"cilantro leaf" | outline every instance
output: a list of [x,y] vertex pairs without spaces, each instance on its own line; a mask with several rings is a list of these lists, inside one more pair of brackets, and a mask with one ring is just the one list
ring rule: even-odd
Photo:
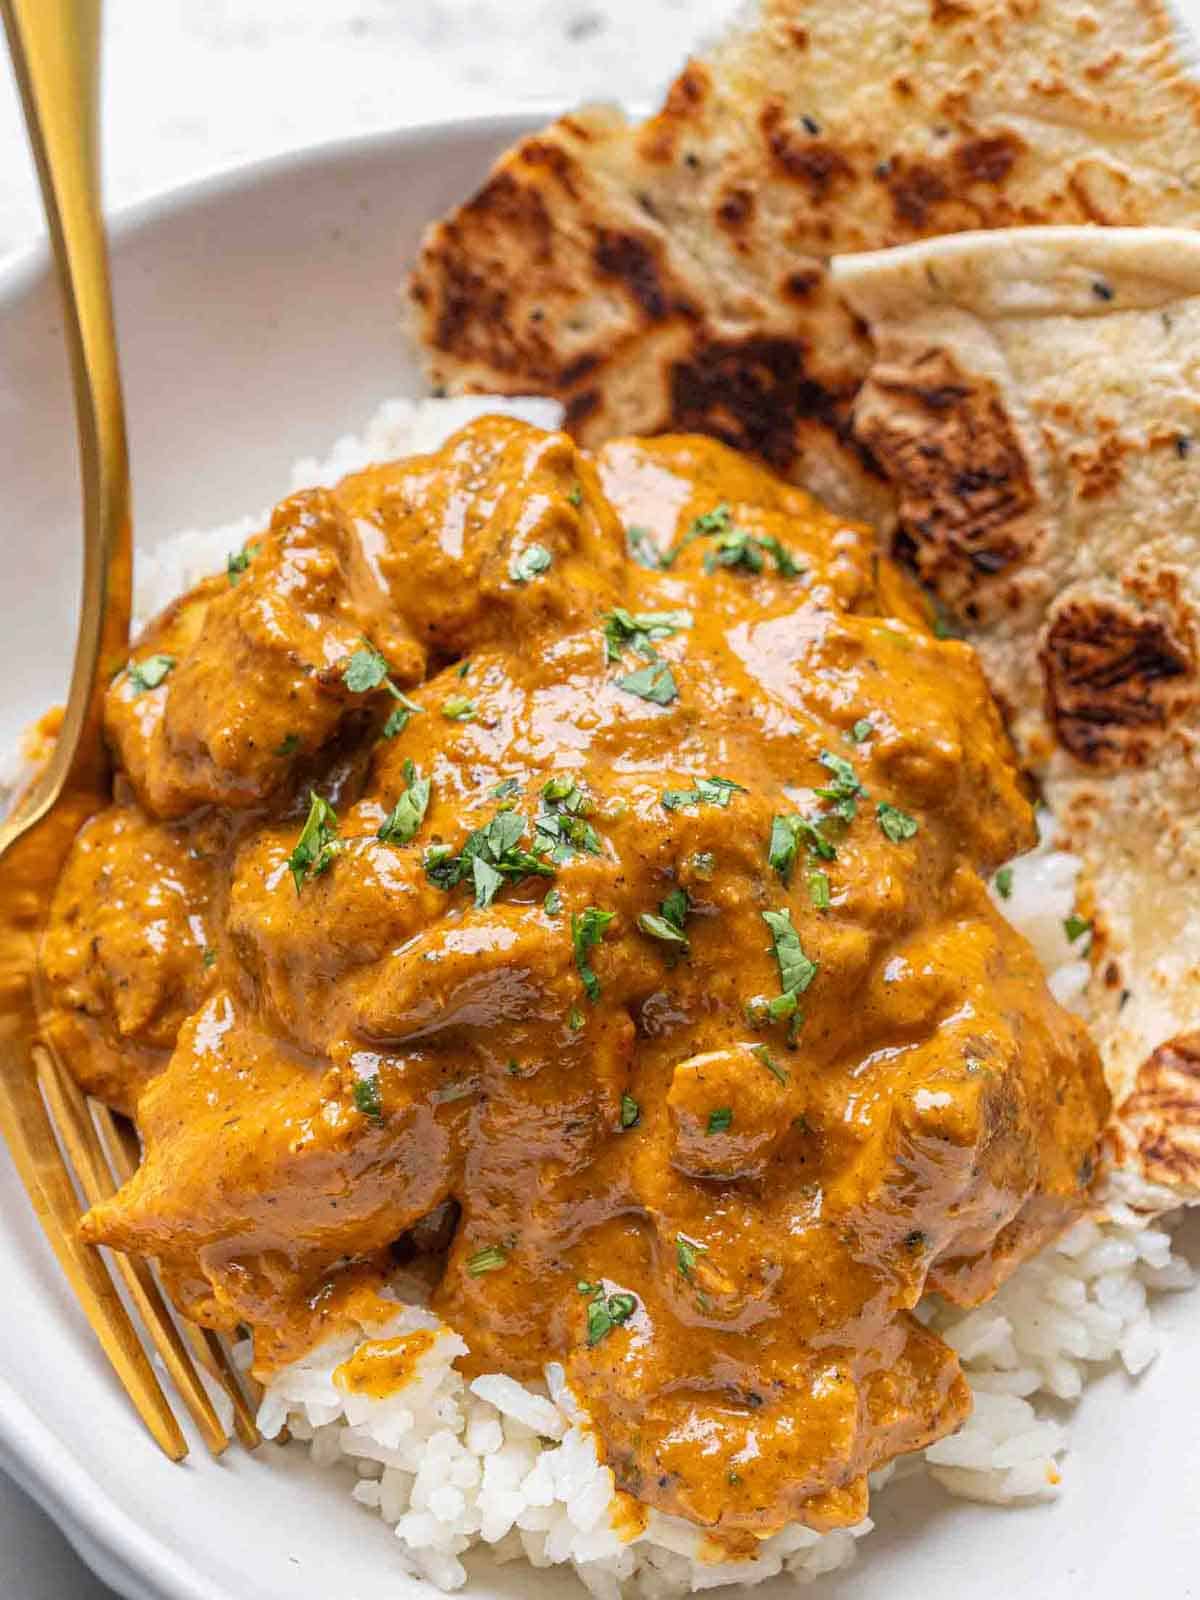
[[857,798],[866,794],[849,760],[827,750],[822,750],[819,756],[820,763],[833,774],[833,781],[829,786],[815,788],[814,793],[832,802],[834,814],[848,822],[854,820],[857,812]]
[[711,538],[714,542],[704,557],[704,571],[710,574],[718,568],[743,568],[755,574],[761,573],[765,565],[765,556],[771,557],[779,574],[785,577],[799,576],[802,571],[789,550],[773,535],[756,536],[734,525],[729,505],[722,503],[709,512],[695,517],[681,540],[662,560],[663,567],[671,566],[682,552],[698,538]]
[[599,980],[590,963],[590,953],[601,941],[608,926],[616,913],[591,905],[581,913],[573,913],[571,919],[571,932],[576,964],[588,999],[593,1003],[597,1002],[601,992]]
[[856,721],[851,728],[847,736],[854,743],[861,744],[871,737],[874,731],[873,725],[866,717]]
[[667,790],[662,792],[660,799],[665,809],[671,811],[694,805],[707,804],[727,808],[734,793],[749,793],[747,788],[731,780],[716,776],[696,779],[693,789],[687,790]]
[[1080,938],[1091,931],[1092,927],[1091,921],[1080,916],[1076,913],[1073,913],[1064,920],[1063,926],[1067,941],[1073,944]]
[[631,559],[640,566],[648,570],[660,570],[669,563],[663,558],[649,529],[639,526],[631,526],[626,531],[627,550]]
[[176,657],[167,654],[157,653],[145,658],[138,662],[131,662],[128,667],[128,678],[135,695],[157,688],[165,679],[176,664]]
[[651,937],[673,944],[685,951],[689,948],[688,938],[680,928],[660,915],[649,913],[641,913],[637,919],[639,928]]
[[678,688],[668,663],[660,659],[616,680],[618,688],[649,702],[662,706],[668,705],[678,697]]
[[554,876],[554,869],[540,849],[530,851],[519,846],[527,824],[521,816],[505,807],[489,822],[469,834],[457,856],[448,845],[436,845],[426,851],[424,862],[426,876],[436,886],[448,892],[469,876],[473,881],[476,908],[487,909],[506,879],[517,880],[531,876]]
[[258,554],[261,547],[255,543],[251,543],[238,552],[231,552],[227,555],[226,566],[227,578],[231,587],[236,587],[242,574],[247,570],[253,560]]
[[711,1110],[707,1121],[706,1134],[711,1135],[727,1131],[733,1123],[733,1112],[731,1107],[722,1107]]
[[640,1119],[640,1108],[638,1102],[629,1093],[623,1093],[620,1102],[620,1128],[627,1130],[636,1126]]
[[335,810],[325,799],[314,791],[310,791],[310,807],[307,818],[294,848],[287,860],[298,894],[309,876],[319,875],[328,869],[341,845],[337,838],[338,820]]
[[553,556],[550,550],[540,543],[531,543],[510,559],[508,566],[508,574],[511,580],[519,584],[525,584],[549,569],[553,561]]
[[470,1276],[478,1277],[490,1272],[502,1269],[507,1265],[508,1253],[504,1247],[498,1244],[492,1244],[480,1248],[467,1258],[466,1269]]
[[406,845],[416,835],[426,814],[431,794],[431,779],[419,777],[412,761],[408,759],[404,764],[405,787],[388,816],[378,830],[377,837],[384,842]]
[[387,686],[397,703],[385,721],[382,731],[382,737],[388,739],[394,738],[405,729],[412,715],[422,713],[424,708],[412,701],[392,685],[389,679]]
[[453,695],[445,698],[442,703],[442,714],[447,720],[458,721],[466,721],[473,720],[476,715],[476,708],[475,703],[472,699],[459,695]]
[[542,808],[534,819],[535,843],[550,852],[552,860],[559,864],[571,860],[577,850],[597,856],[602,853],[601,842],[593,826],[585,819],[591,808],[591,799],[570,775],[556,775],[544,784],[541,791]]
[[911,815],[885,801],[877,803],[876,816],[880,829],[887,838],[894,843],[904,842],[910,839],[918,832],[919,824]]
[[788,1073],[779,1065],[766,1045],[760,1044],[751,1047],[751,1052],[767,1069],[771,1074],[783,1087],[790,1082]]
[[591,1296],[586,1315],[588,1347],[594,1347],[616,1327],[625,1323],[633,1314],[637,1307],[636,1297],[626,1292],[617,1292],[605,1295],[602,1284],[593,1284],[581,1281],[577,1286],[580,1292]]
[[799,935],[793,927],[789,909],[760,913],[771,930],[774,954],[778,965],[781,988],[784,993],[797,995],[807,990],[818,970],[818,965],[807,957],[803,950]]
[[357,1110],[364,1116],[376,1122],[382,1122],[383,1116],[380,1083],[377,1073],[355,1079],[353,1087],[353,1099]]
[[620,606],[602,614],[607,661],[618,662],[624,648],[630,648],[647,660],[657,659],[657,652],[652,648],[655,641],[673,636],[681,630],[692,627],[693,617],[689,611],[679,610],[634,614]]
[[343,681],[352,693],[366,693],[379,687],[388,677],[388,664],[384,656],[365,641],[363,646],[353,653],[343,668]]
[[807,880],[811,902],[817,910],[828,910],[831,904],[830,889],[830,881],[825,871],[815,870],[809,872]]
[[836,858],[836,847],[820,832],[820,825],[798,814],[773,816],[768,845],[768,862],[777,872],[784,883],[788,882],[798,849],[803,842],[811,855],[827,861]]
[[661,903],[660,910],[664,918],[676,927],[682,930],[690,908],[687,893],[680,887],[669,893]]
[[708,1253],[708,1246],[681,1233],[677,1233],[676,1240],[677,1267],[681,1275],[690,1281],[699,1256]]

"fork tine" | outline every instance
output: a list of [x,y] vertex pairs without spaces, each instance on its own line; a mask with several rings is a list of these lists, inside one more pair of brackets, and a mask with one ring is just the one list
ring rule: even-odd
[[239,1374],[224,1340],[211,1330],[196,1327],[193,1332],[207,1354],[209,1367],[218,1378],[234,1407],[234,1425],[240,1442],[250,1451],[262,1444],[262,1437],[256,1425],[257,1406],[247,1399],[243,1385],[251,1391],[257,1401],[261,1401],[261,1388],[249,1374]]
[[[221,1386],[233,1408],[234,1427],[240,1442],[248,1451],[257,1448],[262,1440],[255,1421],[261,1390],[248,1374],[239,1374],[223,1340],[211,1330],[201,1328],[187,1319],[181,1319],[184,1334],[197,1358]],[[136,1135],[132,1126],[125,1119],[118,1120],[106,1106],[93,1101],[93,1109],[100,1136],[113,1170],[121,1184],[128,1182],[135,1172],[140,1156]]]
[[[144,1326],[210,1451],[217,1456],[228,1446],[228,1438],[146,1261],[137,1255],[115,1253],[117,1267],[141,1315]],[[94,1205],[111,1197],[117,1189],[82,1091],[50,1051],[36,1050],[35,1055],[40,1083],[89,1205]]]
[[101,1257],[78,1234],[79,1206],[57,1144],[50,1120],[32,1071],[16,1056],[5,1051],[7,1059],[0,1063],[0,1129],[37,1217],[86,1318],[117,1375],[155,1441],[172,1460],[182,1460],[187,1455],[187,1443]]

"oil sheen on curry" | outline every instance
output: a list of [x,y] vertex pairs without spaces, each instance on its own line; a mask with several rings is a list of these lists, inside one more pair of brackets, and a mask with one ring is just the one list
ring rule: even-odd
[[971,650],[937,635],[909,579],[876,554],[876,539],[717,443],[689,436],[617,441],[589,457],[563,436],[493,417],[459,432],[438,454],[374,468],[280,504],[267,530],[150,626],[107,697],[107,729],[119,769],[113,804],[83,828],[59,885],[42,957],[46,1031],[86,1088],[136,1118],[146,1154],[135,1179],[84,1222],[89,1239],[157,1256],[179,1303],[202,1324],[253,1329],[260,1374],[296,1356],[348,1317],[369,1325],[398,1260],[426,1275],[436,1310],[471,1343],[470,1368],[532,1379],[560,1360],[622,1490],[744,1545],[795,1518],[822,1529],[862,1518],[869,1469],[955,1429],[970,1405],[955,1355],[912,1314],[925,1290],[974,1304],[1083,1205],[1107,1094],[1085,1029],[1051,1000],[1032,950],[995,912],[982,877],[1035,841],[1031,808]]

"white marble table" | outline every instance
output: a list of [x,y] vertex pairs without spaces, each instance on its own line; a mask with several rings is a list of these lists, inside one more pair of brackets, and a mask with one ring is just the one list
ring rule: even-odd
[[[539,98],[558,106],[588,98],[646,98],[670,76],[691,42],[720,26],[737,8],[737,0],[108,0],[105,25],[104,146],[107,201],[115,207],[214,169],[305,144]],[[55,1528],[0,1474],[0,1592],[6,1600],[113,1600],[110,1591],[84,1570]],[[0,66],[0,256],[29,244],[41,231],[40,211],[16,101],[7,72]]]

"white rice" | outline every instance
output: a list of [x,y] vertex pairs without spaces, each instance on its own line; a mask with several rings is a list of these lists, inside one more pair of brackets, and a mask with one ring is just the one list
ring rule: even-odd
[[[569,1563],[597,1600],[675,1596],[735,1583],[748,1587],[784,1572],[803,1582],[849,1563],[872,1522],[822,1535],[795,1524],[764,1541],[752,1563],[716,1560],[702,1529],[652,1511],[640,1533],[614,1513],[612,1475],[597,1459],[592,1434],[555,1365],[537,1391],[496,1373],[467,1384],[453,1363],[468,1350],[460,1336],[420,1304],[405,1303],[385,1325],[345,1333],[277,1374],[266,1392],[258,1422],[269,1438],[287,1427],[320,1464],[342,1469],[354,1498],[395,1528],[398,1565],[448,1591],[466,1583],[463,1554],[482,1543],[498,1562],[524,1558],[536,1567]],[[988,1304],[966,1314],[929,1299],[918,1313],[958,1352],[974,1395],[974,1411],[962,1429],[903,1466],[928,1473],[954,1495],[1001,1504],[1050,1499],[1061,1491],[1067,1430],[1043,1405],[1077,1399],[1091,1376],[1117,1360],[1133,1375],[1152,1362],[1159,1347],[1147,1297],[1191,1285],[1192,1273],[1171,1251],[1170,1219],[1149,1224],[1115,1200],[1103,1221],[1084,1221],[1020,1270]],[[554,427],[559,407],[544,400],[389,401],[360,436],[338,439],[328,459],[297,462],[291,488],[331,482],[368,462],[428,450],[473,416],[498,410]],[[1062,923],[1073,909],[1079,860],[1053,848],[1045,826],[1041,848],[1013,864],[1011,894],[996,903],[1037,949],[1058,1000],[1082,1011],[1088,971],[1084,950],[1067,942]],[[144,620],[265,525],[261,515],[205,532],[184,532],[137,561],[136,610]],[[345,1393],[333,1373],[362,1341],[400,1336],[421,1327],[438,1333],[406,1386],[382,1401]],[[414,1299],[412,1283],[396,1283],[397,1301]],[[872,1479],[877,1491],[892,1473],[890,1468]]]

